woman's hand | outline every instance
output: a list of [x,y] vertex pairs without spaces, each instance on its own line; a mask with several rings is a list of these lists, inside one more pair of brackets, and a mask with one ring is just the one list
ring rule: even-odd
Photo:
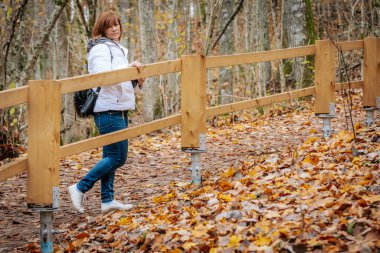
[[[140,73],[141,73],[143,66],[140,62],[136,61],[135,61],[131,63],[130,62],[129,67],[136,67],[139,74]],[[142,88],[143,84],[145,79],[143,78],[139,78],[138,80],[138,84],[139,88]]]

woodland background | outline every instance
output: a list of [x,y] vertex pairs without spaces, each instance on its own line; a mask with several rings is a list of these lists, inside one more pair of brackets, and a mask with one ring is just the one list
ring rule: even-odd
[[[30,79],[58,79],[85,74],[86,56],[86,45],[96,18],[103,10],[116,10],[121,16],[123,32],[121,43],[129,49],[129,59],[147,64],[161,61],[177,59],[186,54],[224,55],[302,46],[313,44],[317,39],[331,39],[335,41],[361,39],[367,36],[379,36],[380,18],[380,0],[374,0],[223,0],[166,0],[160,1],[141,0],[1,0],[0,5],[1,12],[0,19],[0,91],[26,85]],[[271,94],[311,85],[313,81],[314,65],[312,56],[294,59],[208,70],[207,75],[208,104],[212,106]],[[138,91],[137,110],[130,116],[135,121],[146,122],[178,112],[180,108],[180,73],[148,78],[142,91]],[[0,110],[0,144],[18,144],[27,147],[27,105],[22,105]],[[61,143],[66,144],[97,134],[91,120],[76,118],[73,105],[72,94],[62,96],[62,112]],[[360,77],[361,56],[360,52],[346,57],[353,78]]]

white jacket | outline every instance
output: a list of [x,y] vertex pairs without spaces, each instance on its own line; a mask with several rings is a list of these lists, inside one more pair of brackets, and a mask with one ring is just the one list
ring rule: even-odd
[[[88,70],[90,74],[119,69],[128,67],[129,64],[127,56],[129,51],[118,43],[119,47],[111,42],[105,42],[107,45],[103,43],[94,46],[88,54]],[[93,112],[101,112],[111,110],[115,110],[119,111],[126,110],[135,110],[135,99],[134,90],[131,81],[127,81],[107,86],[102,86]],[[112,63],[111,60],[111,56],[110,49],[112,52]],[[122,49],[125,53],[123,55]]]

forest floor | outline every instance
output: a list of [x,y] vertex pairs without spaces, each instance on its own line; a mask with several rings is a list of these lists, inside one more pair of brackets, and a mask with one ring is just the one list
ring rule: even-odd
[[[197,189],[190,185],[190,154],[180,151],[180,133],[176,127],[130,139],[128,162],[117,173],[115,180],[115,199],[134,204],[134,208],[126,212],[117,211],[106,214],[100,214],[100,188],[98,184],[85,195],[85,214],[77,214],[72,207],[67,194],[67,186],[77,182],[101,158],[101,148],[65,158],[61,162],[60,189],[62,206],[54,214],[54,228],[60,232],[55,239],[55,251],[138,252],[241,252],[257,251],[270,252],[376,252],[380,247],[380,124],[378,115],[376,124],[369,128],[364,127],[365,113],[362,109],[360,91],[353,95],[353,115],[357,137],[356,143],[351,132],[344,131],[349,124],[344,116],[342,97],[338,95],[337,116],[331,123],[336,133],[328,140],[321,137],[322,120],[316,117],[312,110],[313,101],[308,100],[271,106],[265,109],[264,115],[260,115],[256,109],[235,114],[233,123],[230,116],[220,116],[207,126],[207,153],[202,154],[203,186]],[[39,214],[26,208],[26,174],[0,182],[0,252],[39,252]],[[360,156],[353,156],[352,150]]]

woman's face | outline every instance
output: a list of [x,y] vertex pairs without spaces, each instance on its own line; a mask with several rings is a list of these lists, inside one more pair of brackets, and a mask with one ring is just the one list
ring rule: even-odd
[[105,35],[106,37],[115,41],[119,41],[120,35],[120,25],[118,24],[114,25],[113,25],[105,30]]

